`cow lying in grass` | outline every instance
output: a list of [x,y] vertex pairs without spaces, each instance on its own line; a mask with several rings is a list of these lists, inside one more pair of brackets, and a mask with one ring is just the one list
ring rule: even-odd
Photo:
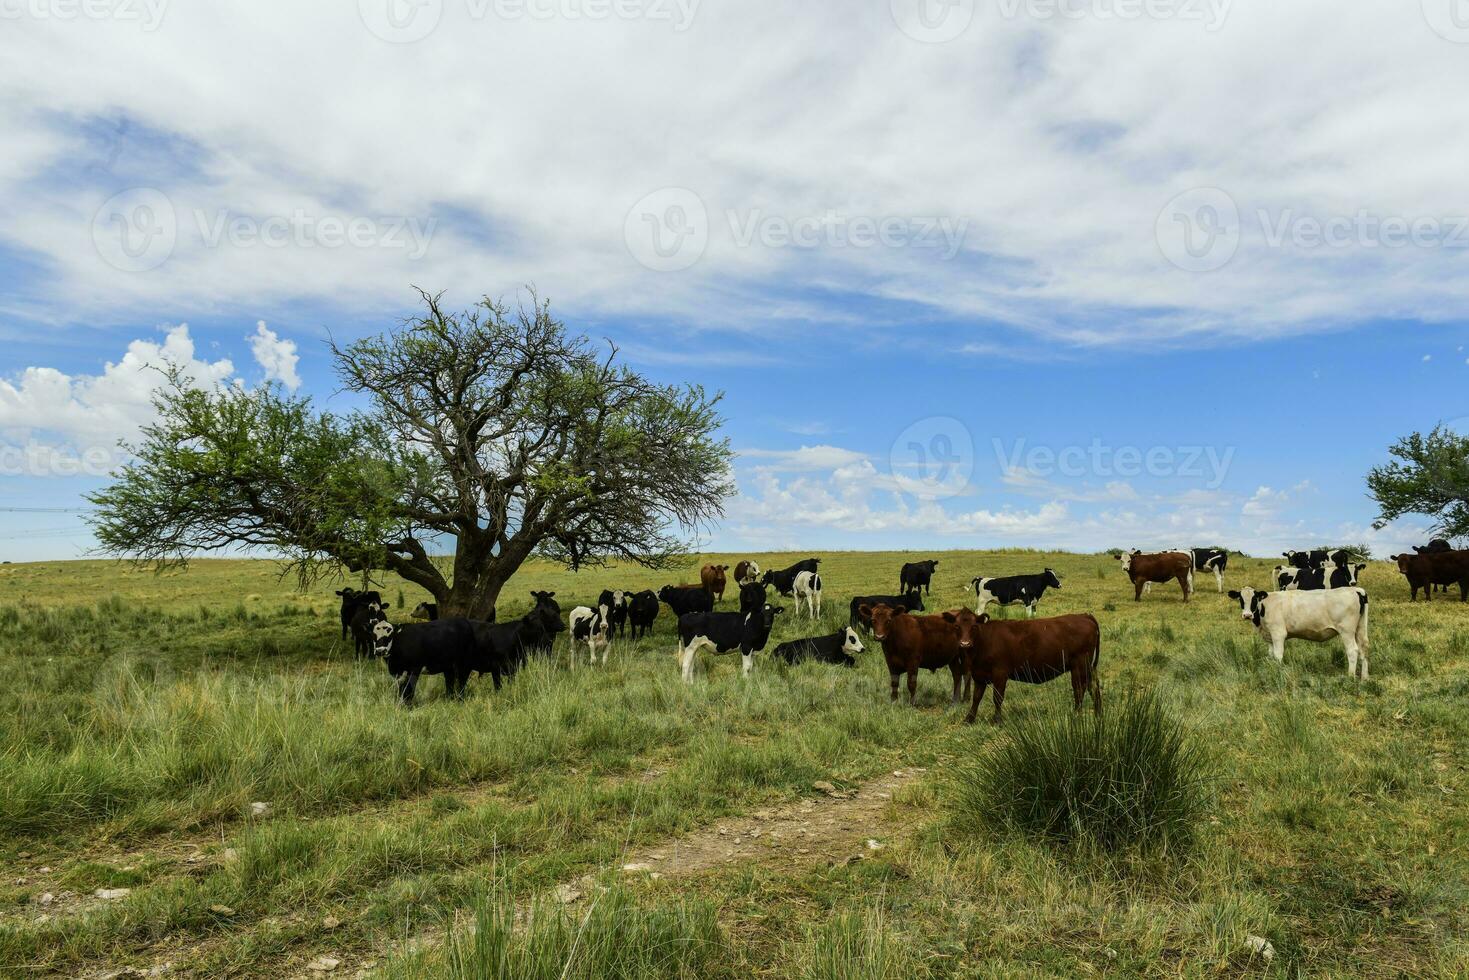
[[1239,602],[1242,618],[1253,623],[1259,634],[1270,643],[1272,656],[1282,664],[1286,639],[1301,639],[1322,643],[1340,635],[1346,653],[1348,677],[1357,677],[1360,662],[1360,679],[1368,679],[1368,596],[1364,589],[1358,587],[1304,592],[1258,592],[1250,587],[1230,592],[1229,596]]
[[890,700],[898,700],[899,677],[906,673],[910,704],[915,705],[918,671],[948,669],[953,679],[952,703],[958,703],[961,696],[961,686],[967,678],[958,642],[958,635],[951,612],[940,616],[913,616],[902,607],[894,607],[884,604],[869,606],[864,604],[858,612],[870,622],[874,637],[881,642],[890,677]]
[[1086,691],[1092,694],[1094,710],[1100,715],[1102,705],[1099,674],[1100,630],[1097,620],[1087,613],[1032,620],[991,620],[987,614],[977,615],[961,609],[952,615],[965,665],[973,686],[971,705],[964,722],[973,724],[987,684],[993,686],[994,723],[1000,723],[1007,682],[1012,681],[1039,685],[1069,673],[1072,682],[1075,710],[1081,709]]
[[753,612],[694,612],[681,616],[678,623],[679,649],[682,676],[685,681],[692,681],[694,660],[700,649],[707,648],[716,654],[731,652],[738,649],[742,656],[742,675],[748,675],[752,670],[754,653],[764,649],[773,625],[775,616],[783,612],[783,608],[767,604],[761,610]]
[[855,655],[862,652],[864,647],[854,628],[846,627],[831,634],[790,641],[778,645],[772,653],[772,657],[784,660],[791,665],[809,661],[852,667],[856,664]]

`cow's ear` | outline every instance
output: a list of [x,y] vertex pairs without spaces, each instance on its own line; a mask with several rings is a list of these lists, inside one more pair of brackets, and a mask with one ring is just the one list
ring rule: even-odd
[[1241,593],[1235,590],[1232,590],[1227,593],[1230,598],[1237,600],[1241,598]]
[[380,607],[385,610],[391,608],[392,603],[388,602],[383,602]]
[[991,618],[989,614],[985,613],[978,616],[978,623],[984,624],[990,622]]
[[947,622],[952,624],[957,623],[958,617],[955,611],[949,610],[941,613],[942,618]]

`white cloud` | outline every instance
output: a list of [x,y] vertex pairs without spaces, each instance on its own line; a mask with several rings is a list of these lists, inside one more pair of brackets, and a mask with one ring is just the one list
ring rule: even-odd
[[744,459],[764,461],[757,464],[758,468],[773,471],[796,472],[809,472],[831,470],[867,462],[868,458],[866,454],[828,445],[803,446],[796,450],[779,450],[747,449],[738,451],[738,456]]
[[[1469,80],[1465,48],[1438,37],[1411,4],[1235,3],[1214,31],[1200,21],[1086,16],[1039,19],[979,3],[974,23],[947,44],[919,44],[898,30],[885,2],[850,9],[769,1],[698,5],[686,31],[654,19],[470,18],[497,5],[445,4],[438,28],[415,44],[386,44],[363,28],[357,5],[262,0],[221,13],[205,5],[170,4],[159,30],[32,18],[9,19],[0,85],[9,154],[0,167],[0,239],[60,278],[43,286],[81,309],[198,309],[312,297],[360,308],[407,302],[410,281],[465,299],[534,282],[571,312],[650,313],[753,330],[806,318],[827,329],[868,317],[891,319],[892,303],[826,303],[845,294],[915,303],[963,320],[1000,321],[1048,339],[1084,344],[1215,341],[1223,334],[1273,334],[1380,317],[1456,318],[1469,296],[1454,248],[1272,245],[1269,230],[1282,219],[1450,219],[1462,211],[1462,160],[1469,155],[1469,102],[1444,97]],[[744,226],[754,219],[947,218],[966,228],[959,259],[943,262],[940,249],[740,246],[728,213]],[[291,217],[324,218],[442,221],[422,254],[373,239],[366,246],[210,245],[208,230],[221,217]],[[104,199],[137,183],[166,191],[179,233],[172,256],[150,273],[120,272],[99,260],[91,220]],[[1186,273],[1163,258],[1155,231],[1167,201],[1196,186],[1226,189],[1245,221],[1237,255],[1211,274]],[[654,273],[633,262],[625,243],[629,208],[664,186],[691,189],[711,216],[704,255],[684,273]],[[83,139],[75,124],[122,117],[130,129]],[[293,70],[264,78],[256,69],[262,49]],[[820,286],[817,299],[778,287],[792,282]],[[578,71],[546,76],[545,64],[575,64]],[[302,102],[301,91],[332,92],[333,98]]]
[[[163,383],[163,371],[169,364],[178,365],[187,381],[201,388],[227,381],[235,372],[230,359],[210,361],[198,357],[186,323],[169,328],[162,342],[135,339],[119,361],[107,363],[99,375],[69,375],[50,367],[28,367],[12,379],[0,379],[0,441],[6,445],[34,447],[32,454],[113,454],[118,442],[135,438],[141,428],[155,417],[151,394]],[[46,469],[29,475],[46,475]]]
[[299,358],[295,341],[282,339],[273,331],[269,329],[264,321],[258,321],[256,333],[249,338],[253,356],[264,371],[266,379],[279,381],[288,389],[295,392],[302,382],[296,369]]

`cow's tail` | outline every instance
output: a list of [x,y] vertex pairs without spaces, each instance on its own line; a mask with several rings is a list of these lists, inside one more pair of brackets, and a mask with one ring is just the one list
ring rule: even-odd
[[1096,642],[1093,651],[1089,685],[1095,712],[1100,714],[1102,707],[1100,676],[1099,668],[1101,635],[1100,625],[1094,616],[1088,615],[1096,630]]
[[1359,588],[1359,603],[1360,613],[1355,636],[1358,647],[1362,656],[1365,657],[1368,651],[1369,619],[1369,603],[1368,596],[1365,590]]

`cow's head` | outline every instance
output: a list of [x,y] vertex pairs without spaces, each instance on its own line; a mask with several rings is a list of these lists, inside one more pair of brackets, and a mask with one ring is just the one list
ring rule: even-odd
[[1351,584],[1355,585],[1360,575],[1368,566],[1366,563],[1358,563],[1350,566],[1352,574],[1351,579]]
[[980,621],[980,617],[967,609],[962,608],[942,612],[942,618],[955,627],[960,648],[965,649],[971,648],[977,643]]
[[766,571],[759,577],[759,584],[767,586],[773,582],[774,578],[774,571]]
[[565,626],[561,621],[559,604],[554,601],[554,592],[531,592],[532,596],[536,598],[535,606],[523,617],[527,622],[535,625],[548,634],[554,634],[565,630]]
[[436,604],[432,604],[427,602],[420,602],[411,613],[411,618],[419,620],[429,620],[435,618],[437,611]]
[[856,631],[850,627],[844,629],[843,645],[841,649],[843,653],[853,656],[863,652],[865,648],[860,639]]
[[1133,556],[1139,552],[1133,551],[1134,552],[1125,553],[1114,556],[1120,563],[1121,567],[1124,572],[1130,572]]
[[1406,575],[1413,560],[1419,556],[1415,555],[1405,554],[1396,555],[1390,556],[1390,560],[1395,562],[1400,572]]
[[740,603],[742,608],[752,608],[756,606],[763,605],[766,597],[766,588],[763,584],[751,582],[740,586]]
[[385,620],[380,620],[373,626],[373,656],[388,659],[389,672],[395,674],[402,672],[394,670],[394,666],[391,656],[393,645],[398,629],[395,625]]
[[1252,622],[1258,627],[1263,615],[1263,601],[1269,593],[1257,591],[1250,587],[1246,587],[1236,591],[1232,590],[1227,594],[1240,604],[1241,618]]
[[761,610],[761,623],[763,635],[768,636],[773,626],[776,616],[784,612],[784,607],[776,606],[766,603]]
[[1058,590],[1061,589],[1061,582],[1057,573],[1049,567],[1044,570],[1046,580],[1050,587]]
[[894,618],[907,612],[901,607],[897,608],[881,602],[875,606],[864,604],[859,607],[859,615],[870,621],[874,637],[880,641],[885,640]]

